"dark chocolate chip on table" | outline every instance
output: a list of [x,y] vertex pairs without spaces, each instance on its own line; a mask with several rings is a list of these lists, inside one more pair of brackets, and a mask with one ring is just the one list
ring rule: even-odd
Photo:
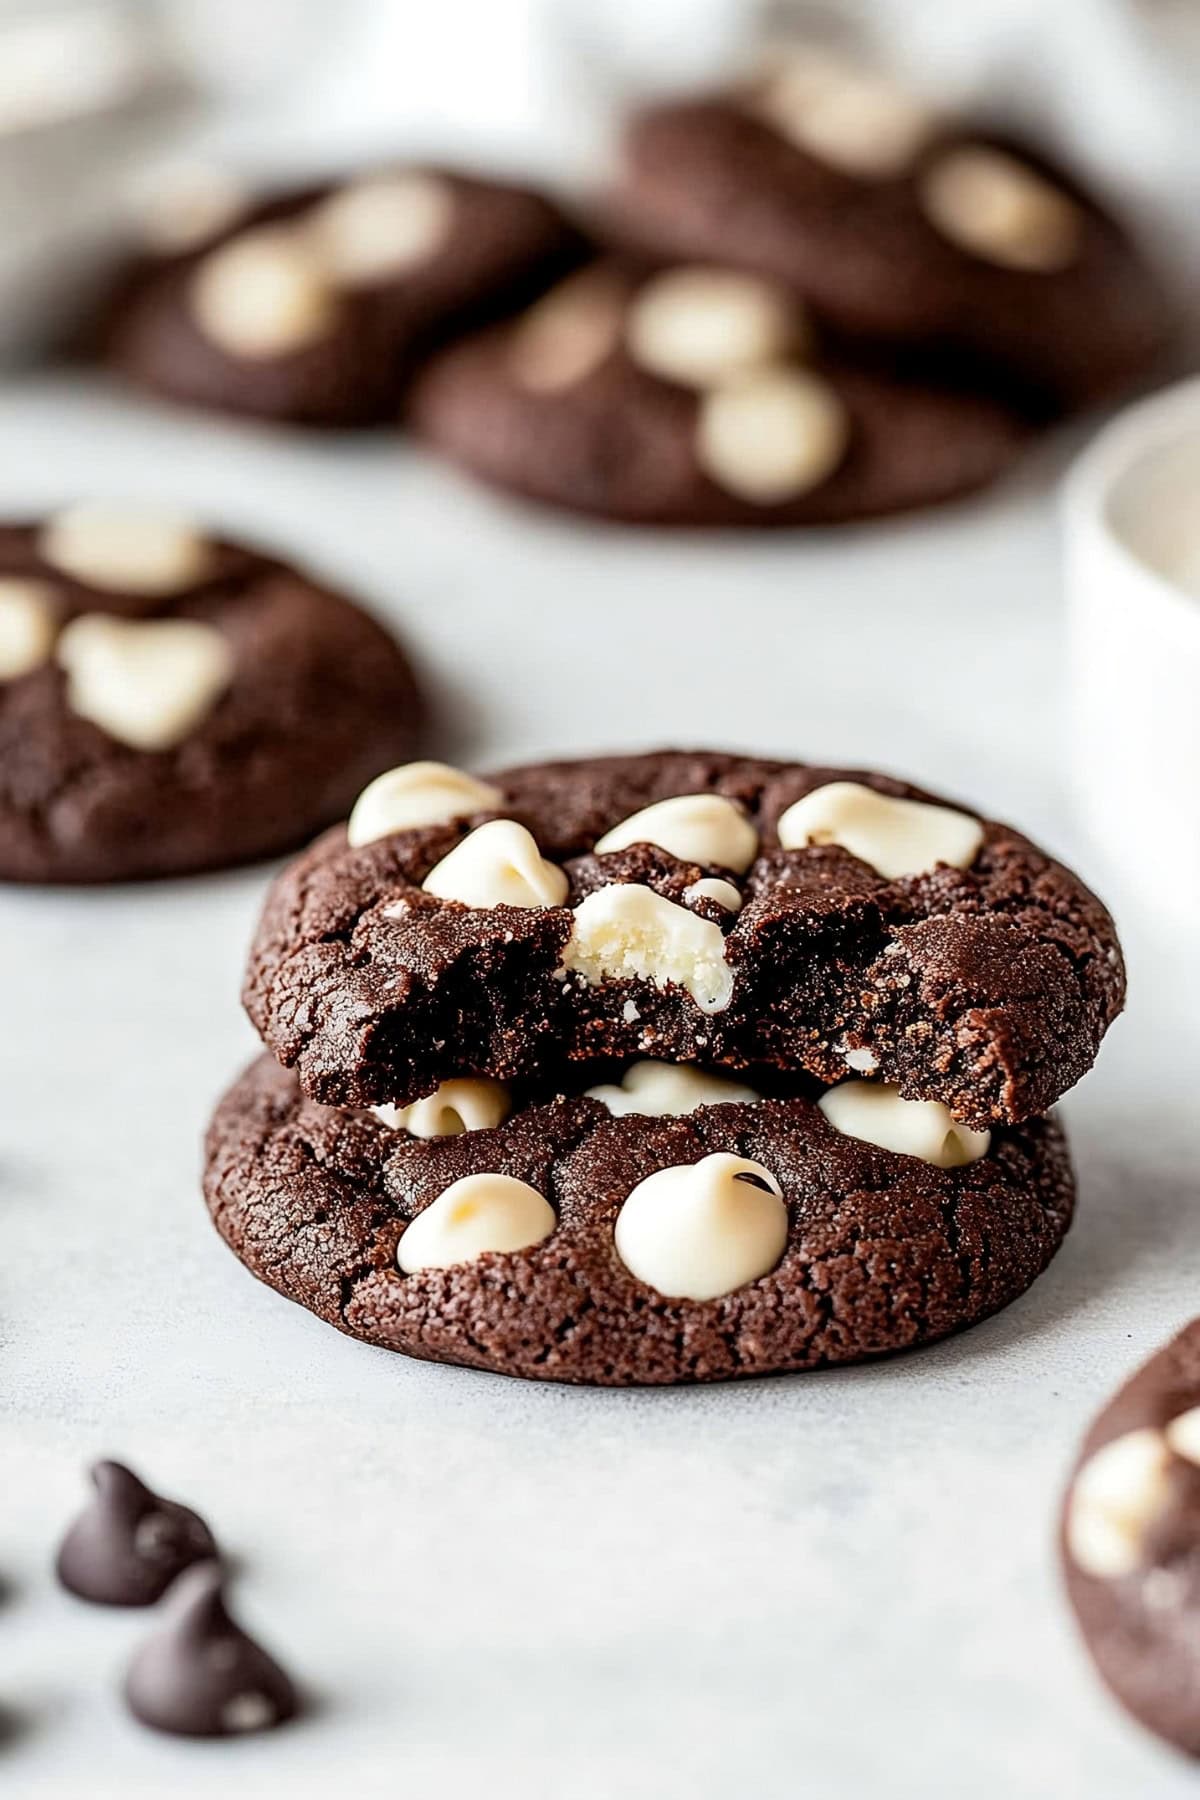
[[233,1736],[272,1728],[290,1718],[298,1708],[295,1690],[288,1675],[230,1616],[224,1603],[224,1576],[219,1564],[211,1560],[186,1572],[169,1600],[169,1618],[164,1628],[151,1637],[134,1656],[124,1688],[127,1705],[139,1722],[171,1734],[199,1737]]
[[96,1463],[90,1471],[96,1494],[68,1531],[59,1550],[56,1566],[59,1582],[74,1595],[97,1603],[122,1606],[152,1605],[184,1569],[199,1560],[217,1556],[216,1542],[204,1521],[187,1507],[157,1495],[123,1464],[107,1460]]

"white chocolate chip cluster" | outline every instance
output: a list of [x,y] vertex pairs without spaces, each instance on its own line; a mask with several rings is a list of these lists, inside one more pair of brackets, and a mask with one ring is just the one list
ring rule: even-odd
[[1084,1463],[1075,1478],[1068,1501],[1066,1521],[1066,1546],[1073,1561],[1085,1573],[1101,1579],[1116,1579],[1136,1572],[1143,1563],[1147,1535],[1170,1501],[1172,1459],[1200,1466],[1200,1406],[1195,1406],[1174,1417],[1162,1430],[1148,1426],[1130,1431],[1106,1443]]
[[841,462],[849,439],[849,421],[834,388],[802,363],[811,341],[802,305],[781,286],[762,277],[717,266],[678,266],[651,277],[630,295],[628,283],[603,265],[571,276],[531,307],[510,333],[508,357],[512,378],[531,392],[559,394],[585,380],[622,344],[635,365],[657,378],[693,390],[699,398],[695,450],[704,472],[725,490],[757,505],[781,504],[821,484]]
[[916,173],[917,200],[926,218],[945,239],[969,255],[1007,269],[1049,273],[1068,267],[1080,254],[1084,213],[1073,198],[1028,164],[1008,152],[984,144],[956,143],[934,150],[933,141],[943,124],[935,110],[900,83],[815,43],[781,53],[747,97],[748,110],[809,155],[848,176],[871,183],[895,180]]
[[[224,635],[208,623],[188,619],[132,618],[96,611],[80,614],[63,628],[58,590],[52,578],[0,578],[0,681],[18,679],[54,659],[66,673],[66,701],[73,712],[95,724],[116,741],[143,751],[161,751],[180,743],[206,717],[233,679],[233,650]],[[192,524],[168,515],[108,504],[82,503],[50,516],[36,546],[43,561],[69,581],[148,602],[173,597],[202,583],[212,568],[213,547]]]
[[[705,1301],[720,1298],[757,1280],[777,1266],[787,1244],[788,1216],[780,1184],[769,1169],[750,1159],[723,1152],[704,1157],[698,1163],[662,1168],[635,1185],[620,1206],[614,1230],[615,1253],[635,1279],[666,1297]],[[529,1183],[500,1173],[478,1173],[454,1182],[408,1225],[400,1239],[395,1260],[405,1275],[472,1262],[484,1255],[534,1249],[553,1237],[558,1216],[543,1194]]]
[[446,179],[420,170],[401,170],[352,180],[297,216],[250,227],[220,244],[201,259],[190,277],[189,296],[192,315],[203,334],[231,356],[249,360],[269,360],[297,353],[328,337],[342,317],[345,294],[392,280],[431,260],[443,248],[454,226],[455,192]]
[[702,266],[683,266],[651,278],[637,292],[625,323],[625,343],[632,360],[652,374],[699,392],[695,451],[704,474],[728,492],[757,506],[781,505],[821,485],[845,456],[850,434],[849,418],[835,388],[801,362],[808,343],[808,329],[800,304],[773,281],[748,273]]

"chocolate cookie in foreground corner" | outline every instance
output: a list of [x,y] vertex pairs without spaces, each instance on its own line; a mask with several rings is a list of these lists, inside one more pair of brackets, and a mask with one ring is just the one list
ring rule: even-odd
[[407,419],[430,443],[480,478],[529,498],[630,523],[690,526],[802,526],[865,519],[949,499],[988,484],[1010,466],[1027,437],[1015,414],[991,399],[963,390],[904,378],[821,350],[800,302],[770,278],[715,266],[680,266],[639,273],[615,260],[595,263],[569,276],[518,318],[451,347],[422,368],[407,399]]
[[582,252],[576,233],[552,203],[530,191],[443,170],[405,167],[372,171],[257,203],[228,186],[160,195],[148,217],[145,256],[112,306],[106,353],[120,370],[144,388],[189,404],[309,425],[350,426],[390,421],[415,362],[453,332],[487,321],[526,301]]
[[905,1102],[891,1088],[852,1079],[819,1098],[815,1085],[758,1072],[740,1079],[655,1062],[576,1073],[573,1093],[461,1079],[408,1109],[339,1110],[306,1100],[294,1076],[262,1056],[221,1101],[208,1134],[204,1193],[218,1230],[248,1270],[350,1336],[410,1355],[531,1378],[616,1386],[688,1382],[809,1369],[912,1349],[970,1325],[1017,1299],[1049,1263],[1071,1222],[1075,1189],[1065,1142],[1056,1123],[1042,1119],[984,1134],[956,1125],[942,1105]]
[[209,536],[185,519],[131,507],[86,502],[53,514],[41,524],[0,525],[0,878],[28,882],[104,882],[213,869],[291,849],[344,811],[366,780],[420,743],[423,704],[407,657],[383,628],[350,602],[273,557]]
[[942,1100],[956,1119],[978,1127],[1040,1115],[1087,1070],[1124,997],[1123,961],[1109,914],[1076,877],[1008,826],[981,820],[889,776],[702,751],[670,751],[529,765],[478,779],[433,763],[394,769],[363,792],[346,826],[333,828],[274,881],[252,948],[242,997],[261,1038],[313,1098],[341,1106],[410,1101],[459,1074],[556,1079],[565,1061],[613,1057],[806,1071],[827,1085],[853,1070],[899,1086],[906,1098]]
[[738,89],[649,106],[633,118],[625,132],[621,173],[611,200],[614,227],[657,255],[728,263],[781,282],[807,301],[839,335],[915,354],[930,366],[970,370],[1043,409],[1085,405],[1145,374],[1170,335],[1170,309],[1163,291],[1126,234],[1075,181],[1021,144],[946,116],[886,77],[812,45],[786,51]]
[[1067,1591],[1088,1650],[1110,1691],[1144,1726],[1191,1756],[1200,1758],[1200,1320],[1194,1320],[1134,1375],[1101,1413],[1087,1434],[1065,1499],[1060,1544]]

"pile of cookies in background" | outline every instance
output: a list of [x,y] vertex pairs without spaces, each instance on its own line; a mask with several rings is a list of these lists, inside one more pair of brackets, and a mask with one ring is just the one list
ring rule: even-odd
[[793,46],[726,91],[644,107],[625,124],[615,178],[569,208],[522,189],[432,168],[384,169],[257,200],[219,176],[161,196],[146,222],[148,237],[100,332],[109,360],[133,381],[171,399],[279,421],[328,426],[401,423],[483,480],[554,505],[645,524],[803,525],[867,518],[952,497],[1000,476],[1039,425],[1119,391],[1147,373],[1170,339],[1171,309],[1156,278],[1103,206],[1028,144],[946,115],[884,75],[819,46]]

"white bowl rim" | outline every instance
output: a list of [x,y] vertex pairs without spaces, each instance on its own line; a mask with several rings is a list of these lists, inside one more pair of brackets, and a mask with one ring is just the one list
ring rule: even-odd
[[1200,437],[1200,376],[1193,376],[1167,387],[1125,409],[1100,430],[1070,467],[1061,490],[1061,509],[1069,536],[1085,536],[1102,546],[1123,571],[1158,600],[1166,600],[1181,626],[1200,632],[1200,601],[1151,565],[1113,528],[1108,505],[1120,483],[1148,456],[1193,431]]

